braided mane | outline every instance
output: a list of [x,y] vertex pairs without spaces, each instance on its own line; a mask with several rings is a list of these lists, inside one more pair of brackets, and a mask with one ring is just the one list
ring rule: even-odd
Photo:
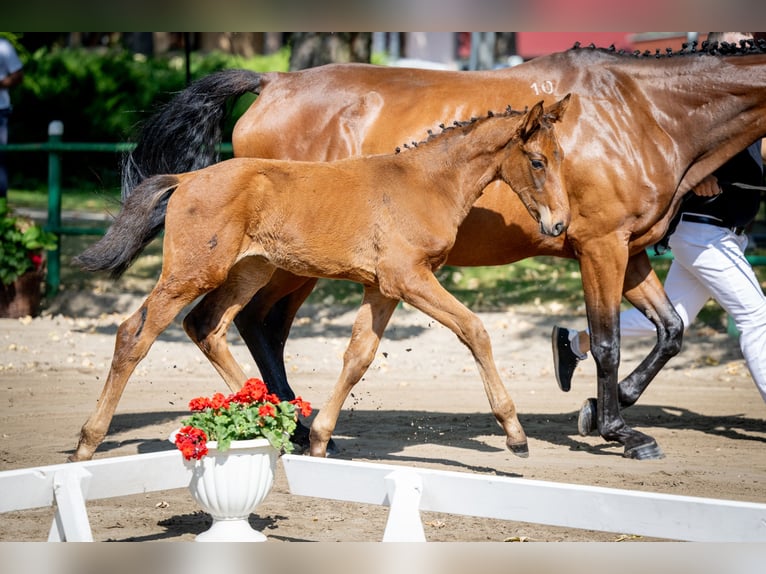
[[613,44],[608,48],[596,47],[593,43],[582,49],[580,42],[576,42],[570,50],[588,49],[603,52],[614,53],[618,55],[639,58],[668,58],[674,56],[704,55],[719,56],[735,56],[753,54],[766,54],[766,40],[760,39],[744,39],[736,43],[702,41],[699,50],[697,41],[683,44],[680,50],[675,51],[671,48],[665,48],[664,54],[659,48],[653,53],[649,50],[628,52],[624,50],[617,50]]
[[395,153],[400,153],[405,149],[413,149],[423,144],[429,143],[435,139],[439,138],[446,133],[449,133],[457,129],[464,128],[468,126],[472,126],[480,122],[493,117],[508,117],[521,115],[526,112],[528,108],[522,111],[513,109],[509,104],[504,111],[499,114],[492,111],[488,111],[486,116],[480,117],[473,117],[469,120],[461,121],[455,120],[451,125],[439,124],[441,131],[435,132],[432,130],[427,130],[428,135],[426,139],[419,142],[412,141],[410,144],[403,144],[403,146],[395,148]]

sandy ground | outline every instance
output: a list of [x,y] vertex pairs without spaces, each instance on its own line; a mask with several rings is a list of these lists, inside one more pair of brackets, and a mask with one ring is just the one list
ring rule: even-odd
[[[504,437],[490,413],[472,357],[451,332],[414,310],[398,309],[373,365],[346,404],[335,433],[340,458],[676,494],[766,502],[766,409],[745,367],[735,339],[708,329],[691,328],[681,355],[675,358],[626,417],[629,423],[656,438],[667,456],[654,462],[622,459],[622,449],[597,437],[580,437],[576,431],[576,413],[583,400],[595,392],[595,366],[591,359],[579,365],[570,394],[559,392],[551,369],[550,329],[556,323],[582,327],[583,315],[564,315],[560,309],[528,308],[480,315],[491,335],[499,369],[516,403],[530,441],[530,458],[518,459],[504,449]],[[62,463],[75,446],[80,427],[92,410],[109,367],[117,324],[140,303],[134,295],[95,296],[81,292],[51,307],[41,318],[0,321],[0,470]],[[97,459],[173,448],[165,439],[185,415],[189,399],[226,388],[176,322],[156,343],[129,382],[108,436],[96,455]],[[375,542],[382,539],[388,509],[290,495],[280,463],[274,489],[251,517],[251,524],[266,534],[270,543],[297,541]],[[185,488],[90,502],[87,509],[96,541],[189,541],[209,526],[210,518],[198,509]],[[287,347],[287,366],[295,390],[317,407],[324,401],[339,370],[354,310],[321,306],[303,309]],[[646,539],[622,535],[432,513],[422,515],[428,541],[605,541]],[[51,507],[0,515],[0,541],[45,541],[53,515]],[[623,352],[623,375],[648,351],[648,343],[626,345]],[[253,377],[258,374],[241,342],[232,334],[235,355]]]

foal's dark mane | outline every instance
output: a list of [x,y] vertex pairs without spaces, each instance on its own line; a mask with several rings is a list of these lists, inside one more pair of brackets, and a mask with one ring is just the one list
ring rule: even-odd
[[613,44],[609,48],[597,47],[592,43],[585,48],[581,46],[580,42],[576,42],[570,50],[578,50],[582,49],[593,50],[606,53],[611,53],[621,56],[637,58],[668,58],[675,56],[707,55],[712,56],[735,56],[766,53],[766,40],[760,39],[744,39],[736,43],[703,41],[698,51],[698,42],[684,43],[681,49],[675,51],[671,48],[665,48],[664,54],[659,48],[654,52],[649,50],[628,52],[624,50],[617,50]]
[[488,111],[486,116],[480,117],[473,117],[469,120],[461,121],[455,120],[451,125],[439,124],[440,132],[433,132],[433,130],[427,130],[428,137],[424,140],[417,142],[413,141],[395,149],[395,153],[400,153],[405,149],[412,149],[416,148],[420,145],[429,143],[436,139],[440,138],[447,133],[451,133],[455,130],[466,128],[464,131],[468,131],[475,128],[478,123],[493,117],[505,117],[518,116],[526,113],[527,109],[523,110],[513,110],[509,104],[502,113],[496,113],[492,111]]

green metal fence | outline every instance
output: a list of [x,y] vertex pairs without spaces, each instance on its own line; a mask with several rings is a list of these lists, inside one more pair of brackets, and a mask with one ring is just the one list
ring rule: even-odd
[[[61,240],[63,236],[90,235],[102,235],[105,229],[95,228],[63,226],[62,219],[61,155],[65,153],[80,152],[122,153],[130,151],[136,146],[131,143],[72,143],[63,141],[64,125],[59,121],[52,121],[48,127],[48,141],[43,143],[12,143],[0,147],[0,151],[17,152],[42,152],[48,154],[48,193],[46,230],[55,234],[58,240],[56,249],[47,253],[46,295],[57,294],[60,286],[61,264]],[[220,145],[221,152],[231,153],[233,147],[229,143]]]

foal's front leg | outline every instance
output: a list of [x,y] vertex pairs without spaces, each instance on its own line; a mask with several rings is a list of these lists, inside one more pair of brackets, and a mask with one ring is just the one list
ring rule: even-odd
[[353,326],[351,339],[344,355],[344,362],[342,371],[330,397],[322,407],[312,423],[310,431],[310,455],[322,457],[326,456],[327,446],[334,430],[343,404],[354,385],[359,381],[373,361],[383,333],[399,301],[383,296],[376,287],[365,286],[363,303],[358,312]]
[[400,275],[402,299],[435,319],[453,331],[470,350],[477,364],[492,411],[498,422],[505,432],[507,448],[519,457],[527,457],[529,453],[526,435],[517,416],[515,405],[502,382],[493,359],[490,339],[480,319],[461,303],[440,284],[430,269],[424,267],[411,270]]

